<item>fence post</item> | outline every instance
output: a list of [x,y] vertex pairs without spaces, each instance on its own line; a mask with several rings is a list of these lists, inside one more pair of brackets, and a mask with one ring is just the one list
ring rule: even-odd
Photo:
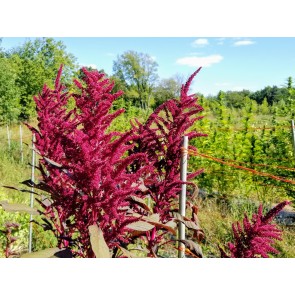
[[[30,196],[30,207],[33,208],[34,200],[34,186],[33,184],[35,180],[35,141],[35,134],[33,134],[32,137],[32,149],[31,174],[31,180],[32,184]],[[29,239],[28,252],[31,253],[32,251],[32,225],[33,217],[34,216],[30,215],[29,232]]]
[[293,155],[295,159],[295,133],[294,120],[291,120],[292,137],[293,141],[292,144],[293,142]]
[[[182,147],[183,149],[181,154],[180,167],[180,180],[184,182],[188,181],[187,180],[187,158],[188,140],[188,136],[184,136],[183,138]],[[183,216],[185,216],[186,206],[186,184],[182,184],[181,189],[181,191],[179,201],[179,213]],[[179,222],[178,227],[179,239],[181,240],[185,240],[185,225],[181,222]],[[185,256],[185,245],[179,241],[178,246],[178,258],[184,258]]]

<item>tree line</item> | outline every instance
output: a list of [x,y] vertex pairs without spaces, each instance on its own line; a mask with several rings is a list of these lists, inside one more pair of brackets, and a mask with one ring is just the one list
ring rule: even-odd
[[[56,74],[60,65],[64,64],[64,70],[62,80],[65,85],[69,85],[74,77],[81,77],[82,73],[76,57],[67,51],[65,44],[52,38],[37,38],[33,40],[28,40],[19,46],[8,50],[1,48],[1,38],[0,42],[0,123],[11,123],[19,121],[28,121],[36,116],[33,96],[40,93],[44,84],[52,86]],[[124,106],[131,105],[147,111],[154,109],[168,99],[178,97],[180,89],[185,77],[179,74],[162,80],[158,74],[158,64],[149,54],[129,50],[117,56],[113,63],[113,73],[107,77],[115,81],[114,92],[119,89],[125,91],[122,100]],[[292,109],[295,99],[295,92],[292,79],[290,76],[283,87],[268,86],[261,90],[254,92],[248,90],[220,92],[215,96],[207,97],[211,100],[221,103],[230,108],[243,108],[249,101],[253,101],[264,108],[265,112],[270,112],[269,106],[279,109],[282,115]]]

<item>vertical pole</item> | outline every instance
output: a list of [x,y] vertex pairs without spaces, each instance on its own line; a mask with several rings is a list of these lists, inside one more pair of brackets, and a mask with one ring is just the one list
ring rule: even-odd
[[293,146],[293,155],[295,159],[295,131],[294,120],[291,120],[291,126],[292,132]]
[[20,150],[21,158],[21,162],[22,164],[24,159],[23,152],[23,137],[22,126],[20,123]]
[[8,145],[9,151],[11,146],[10,134],[9,127],[7,123],[7,133]]
[[[32,164],[31,171],[31,180],[33,184],[35,180],[35,134],[33,134],[32,139],[32,159],[31,166]],[[28,252],[31,253],[32,251],[32,223],[33,217],[34,216],[30,215],[29,234],[29,241]],[[33,194],[34,190],[34,186],[32,186],[30,196],[30,207],[33,208],[34,200],[34,196]]]
[[[180,180],[184,182],[188,181],[187,180],[187,158],[188,140],[188,136],[184,136],[183,139],[182,147],[183,149],[181,157],[180,166]],[[186,206],[186,184],[182,184],[180,196],[179,201],[179,213],[183,216],[185,216]],[[178,225],[179,239],[181,240],[185,240],[185,225],[181,222],[180,221]],[[185,246],[183,243],[179,242],[178,247],[178,258],[184,258],[185,256]]]

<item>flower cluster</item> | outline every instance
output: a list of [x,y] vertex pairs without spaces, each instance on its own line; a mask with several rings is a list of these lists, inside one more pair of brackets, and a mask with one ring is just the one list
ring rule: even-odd
[[[192,74],[185,85],[181,87],[180,99],[171,99],[165,102],[155,110],[144,124],[138,123],[133,125],[134,132],[139,135],[133,153],[145,153],[148,157],[150,168],[150,174],[144,181],[145,185],[148,189],[147,193],[151,196],[154,204],[153,208],[154,212],[160,214],[160,221],[165,222],[172,218],[170,212],[178,198],[182,182],[180,180],[180,164],[182,139],[184,135],[188,136],[189,140],[198,137],[207,135],[198,132],[189,130],[197,120],[202,119],[202,116],[195,116],[204,109],[198,104],[196,95],[188,95],[189,88],[193,79],[201,69],[200,68]],[[192,179],[202,172],[202,169],[188,175],[188,179]],[[191,145],[189,149],[195,149]]]
[[[47,218],[47,225],[53,224],[52,229],[59,240],[59,246],[76,247],[75,254],[84,257],[94,257],[90,243],[89,226],[98,224],[109,248],[114,250],[133,241],[139,235],[128,225],[145,217],[150,213],[160,219],[151,228],[138,234],[146,238],[151,256],[155,256],[160,242],[165,231],[163,225],[172,219],[171,211],[176,208],[179,193],[181,188],[180,173],[181,141],[185,134],[190,139],[204,135],[190,129],[196,121],[203,117],[194,116],[203,110],[198,104],[195,95],[188,95],[190,84],[200,69],[195,72],[182,87],[180,98],[169,100],[155,110],[145,123],[132,123],[132,129],[126,132],[109,132],[111,122],[124,111],[123,108],[111,113],[112,103],[120,96],[122,92],[112,93],[114,84],[101,73],[83,69],[82,81],[75,80],[76,92],[72,95],[60,83],[62,66],[57,75],[54,90],[44,86],[42,93],[35,99],[38,118],[38,128],[29,127],[36,137],[35,146],[41,157],[39,166],[42,176],[42,183],[35,184],[36,188],[48,191],[50,198],[39,201]],[[144,199],[148,194],[152,201],[152,207],[145,210]],[[69,111],[68,104],[70,99],[74,100],[76,107]],[[198,171],[190,175],[191,179],[202,171]]]
[[[82,82],[75,81],[79,92],[71,96],[60,83],[61,67],[55,85],[55,89],[51,90],[45,86],[41,94],[35,98],[38,116],[38,130],[30,127],[36,138],[35,146],[41,156],[40,165],[44,185],[51,196],[50,203],[41,202],[47,217],[53,222],[56,234],[60,239],[61,245],[67,246],[74,241],[80,250],[78,254],[84,257],[93,257],[89,241],[88,226],[98,223],[110,248],[122,243],[128,243],[126,225],[138,219],[127,215],[124,209],[129,204],[127,199],[138,191],[138,181],[140,176],[144,175],[144,167],[133,173],[129,173],[129,166],[135,158],[141,160],[144,164],[145,154],[141,153],[136,155],[124,156],[134,146],[130,143],[138,138],[131,131],[123,133],[107,131],[111,121],[125,110],[119,110],[110,114],[112,103],[121,93],[112,94],[113,84],[100,73],[96,71],[90,72],[83,68],[84,76]],[[76,107],[68,112],[67,103],[72,96],[75,100]],[[72,236],[76,236],[75,241]]]
[[235,225],[234,223],[232,226],[234,237],[234,243],[229,243],[228,246],[231,255],[228,255],[220,248],[222,258],[268,258],[270,253],[279,253],[275,248],[271,247],[275,240],[281,240],[281,231],[277,228],[275,224],[270,223],[275,217],[286,205],[290,203],[289,201],[285,201],[280,203],[263,216],[262,211],[262,205],[259,206],[258,213],[253,215],[251,222],[246,214],[243,220],[243,229],[239,222]]

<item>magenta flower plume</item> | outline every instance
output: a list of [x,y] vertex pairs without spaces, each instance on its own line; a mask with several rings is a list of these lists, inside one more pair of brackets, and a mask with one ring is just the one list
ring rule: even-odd
[[280,253],[271,245],[277,240],[281,240],[281,236],[282,232],[277,228],[275,224],[270,223],[275,217],[284,207],[290,203],[289,201],[284,201],[279,204],[269,211],[266,215],[262,216],[262,205],[259,206],[258,213],[253,215],[251,222],[246,214],[243,221],[243,229],[239,222],[232,225],[233,232],[234,236],[234,243],[229,243],[228,246],[231,255],[228,255],[220,248],[222,258],[268,258],[270,252],[275,254]]
[[[60,241],[60,246],[68,246],[73,242],[78,250],[77,255],[84,257],[94,257],[91,248],[88,227],[94,224],[99,224],[108,245],[111,249],[121,243],[128,243],[128,234],[130,230],[126,228],[128,224],[139,219],[126,214],[126,206],[130,205],[128,200],[138,192],[139,180],[147,168],[143,167],[130,174],[130,166],[136,159],[144,164],[147,156],[141,152],[135,155],[125,155],[133,146],[130,142],[137,140],[138,136],[131,131],[123,133],[107,131],[112,121],[125,110],[119,110],[111,114],[112,102],[120,96],[122,92],[112,93],[113,83],[102,74],[96,71],[91,72],[84,69],[83,83],[76,81],[79,94],[72,95],[60,84],[61,68],[55,82],[55,89],[51,90],[45,85],[41,94],[35,98],[38,120],[38,130],[30,126],[29,127],[36,136],[35,146],[42,157],[40,161],[40,169],[46,189],[50,194],[50,205],[40,202],[44,209],[44,214],[53,223],[56,235]],[[68,102],[72,96],[77,106],[69,112],[67,106]]]
[[[141,152],[147,154],[149,162],[149,176],[145,180],[145,184],[148,189],[148,193],[154,201],[154,212],[160,214],[160,218],[162,222],[167,222],[172,217],[169,213],[177,204],[178,198],[182,183],[180,180],[180,163],[182,138],[185,134],[191,139],[206,135],[196,131],[189,131],[195,122],[203,118],[202,116],[195,116],[204,109],[197,103],[197,98],[194,94],[188,95],[189,88],[193,79],[201,69],[201,67],[193,73],[186,83],[181,89],[180,99],[170,99],[158,107],[150,116],[144,124],[137,122],[137,126],[133,125],[135,133],[139,135],[133,153]],[[203,171],[198,171],[189,175],[189,180],[202,172]]]

